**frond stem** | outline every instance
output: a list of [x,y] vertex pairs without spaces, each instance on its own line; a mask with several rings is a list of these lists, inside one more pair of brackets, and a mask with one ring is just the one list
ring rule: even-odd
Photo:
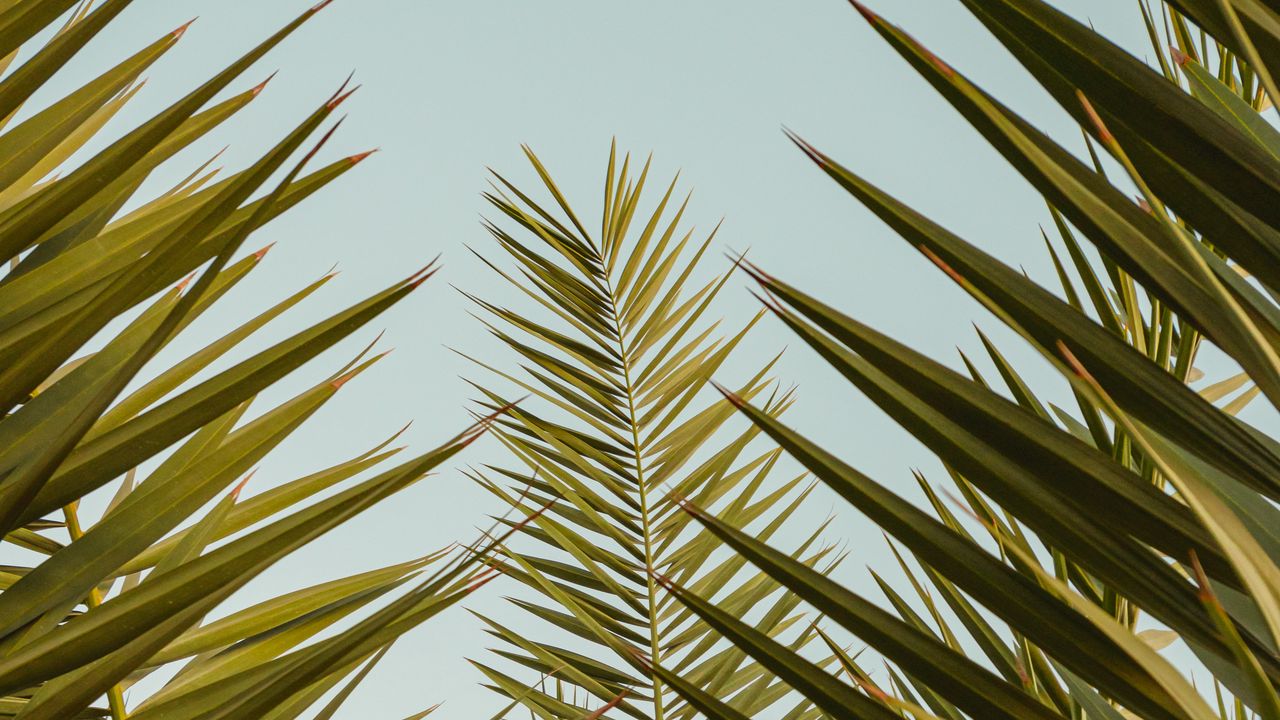
[[[637,482],[646,569],[648,621],[650,640],[650,661],[655,667],[659,661],[660,647],[657,606],[657,584],[654,577],[655,568],[646,483],[642,459],[641,440],[637,417],[634,388],[631,379],[631,360],[617,305],[617,298],[610,278],[605,274],[605,283],[608,296],[621,364],[627,404],[628,420],[632,436],[633,464]],[[653,720],[664,720],[664,707],[660,681],[655,671],[651,676],[654,711]]]

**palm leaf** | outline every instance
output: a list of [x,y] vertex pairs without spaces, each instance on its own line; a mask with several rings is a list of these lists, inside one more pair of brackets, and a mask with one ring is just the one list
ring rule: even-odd
[[[938,456],[950,477],[951,492],[916,474],[933,512],[921,509],[779,420],[766,406],[724,391],[754,424],[885,531],[910,587],[905,592],[872,573],[888,604],[875,604],[691,502],[687,511],[739,554],[885,656],[890,682],[879,688],[844,655],[845,690],[818,676],[803,657],[764,642],[705,593],[678,587],[676,597],[762,663],[768,663],[832,717],[858,717],[853,705],[873,701],[894,715],[915,717],[1218,718],[1280,715],[1277,594],[1280,556],[1273,529],[1275,438],[1236,416],[1255,397],[1276,404],[1276,309],[1272,256],[1279,226],[1267,193],[1280,172],[1275,132],[1258,114],[1271,103],[1280,14],[1265,0],[1183,1],[1139,8],[1160,60],[1150,68],[1088,27],[1040,0],[960,0],[1077,121],[1086,133],[1090,164],[1023,119],[884,18],[855,2],[856,9],[889,44],[1046,197],[1058,239],[1045,235],[1059,288],[1051,290],[913,210],[796,135],[791,138],[825,172],[1042,356],[1072,390],[1073,412],[1051,404],[988,336],[978,332],[995,384],[969,354],[960,374],[757,267],[746,265],[769,309],[835,369]],[[1243,369],[1196,392],[1196,359],[1206,340]],[[1173,638],[1187,643],[1203,667],[1177,667],[1158,652]],[[675,686],[708,717],[736,717],[689,686]],[[1216,708],[1189,677],[1213,676]],[[1106,150],[1121,176],[1110,180],[1096,149]],[[1176,47],[1171,63],[1162,58],[1164,42]],[[1141,192],[1140,204],[1130,200],[1127,182]],[[1087,255],[1079,235],[1093,243],[1097,256]]]
[[[154,170],[252,104],[265,83],[209,105],[246,70],[328,4],[315,5],[187,95],[79,164],[68,164],[140,91],[144,73],[178,42],[186,26],[135,51],[67,94],[13,120],[15,111],[127,7],[130,0],[73,3],[20,0],[0,4],[0,55],[6,68],[36,36],[48,39],[0,79],[0,166],[0,249],[8,269],[0,277],[0,351],[5,369],[0,374],[0,527],[20,558],[6,568],[0,591],[0,714],[25,720],[112,717],[300,717],[305,711],[331,717],[394,639],[464,598],[489,579],[480,562],[494,551],[492,543],[429,556],[272,598],[212,622],[205,619],[242,587],[284,557],[416,481],[468,445],[493,421],[488,418],[438,447],[387,463],[404,448],[386,449],[393,439],[332,467],[297,471],[296,479],[242,500],[241,493],[255,466],[381,356],[362,352],[344,367],[323,369],[306,390],[270,408],[251,409],[255,396],[353,334],[414,291],[434,270],[427,268],[252,354],[243,345],[326,284],[326,276],[253,313],[227,335],[203,338],[198,351],[164,368],[152,359],[262,264],[267,251],[242,252],[252,233],[346,173],[366,155],[354,155],[310,171],[307,166],[337,127],[329,120],[346,91],[323,100],[249,166],[219,180],[206,162],[170,190],[148,199],[137,192]],[[124,690],[146,676],[184,664],[160,692],[125,703]],[[82,498],[119,483],[103,516],[89,518],[80,510]],[[323,707],[322,696],[342,684],[342,689]],[[231,358],[227,366],[209,374],[214,362]]]
[[[790,631],[802,611],[774,580],[719,552],[720,542],[678,510],[679,498],[696,498],[733,522],[751,526],[768,539],[809,491],[803,475],[776,481],[777,451],[755,449],[759,430],[733,428],[733,406],[707,393],[706,384],[734,352],[758,317],[724,337],[706,316],[728,275],[702,279],[695,272],[717,233],[702,238],[680,228],[687,199],[673,215],[674,181],[652,210],[640,209],[650,162],[638,169],[611,148],[599,230],[590,232],[537,156],[525,149],[552,205],[540,203],[499,174],[486,198],[506,220],[486,223],[513,269],[484,260],[529,303],[529,311],[472,295],[487,329],[514,353],[518,370],[483,365],[528,397],[495,423],[494,435],[515,459],[517,469],[488,467],[472,471],[475,480],[518,510],[554,500],[555,506],[503,550],[500,568],[526,587],[516,605],[530,613],[538,634],[486,621],[502,646],[497,655],[521,671],[478,665],[497,691],[539,717],[579,718],[609,709],[618,717],[691,718],[699,706],[681,702],[656,668],[668,667],[704,692],[751,716],[789,697],[772,668],[724,645],[713,626],[673,601],[656,576],[669,575],[719,597],[766,634],[776,634],[796,652],[808,644],[813,633]],[[769,379],[772,361],[737,386],[744,396],[761,399],[770,417],[780,415],[793,401]],[[533,670],[558,684],[557,694],[531,688],[511,673]],[[477,384],[486,412],[503,406],[513,397],[487,384]],[[807,544],[796,552],[802,563],[825,570],[832,565],[825,550],[812,553]],[[548,622],[561,627],[561,639],[543,640]]]

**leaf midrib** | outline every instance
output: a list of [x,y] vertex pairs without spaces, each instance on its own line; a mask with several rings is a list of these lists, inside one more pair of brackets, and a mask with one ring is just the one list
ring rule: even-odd
[[[660,643],[657,614],[657,587],[654,576],[655,567],[645,473],[641,435],[636,411],[635,390],[631,380],[632,361],[618,306],[618,299],[614,290],[612,281],[607,272],[602,273],[620,360],[623,384],[627,404],[628,424],[632,435],[633,465],[636,476],[640,509],[640,523],[643,535],[646,584],[646,600],[650,641],[650,663],[657,666],[660,651]],[[664,709],[660,680],[656,673],[650,673],[654,710],[654,720],[664,720]]]

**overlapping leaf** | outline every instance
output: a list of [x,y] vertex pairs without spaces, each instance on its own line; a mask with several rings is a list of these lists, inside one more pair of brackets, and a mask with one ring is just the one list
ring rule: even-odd
[[[379,357],[365,350],[344,367],[315,379],[311,387],[269,409],[250,408],[256,395],[353,334],[408,295],[434,271],[430,266],[255,353],[244,353],[243,343],[326,284],[328,276],[295,291],[167,368],[150,361],[260,265],[267,251],[241,252],[249,235],[350,170],[364,153],[308,171],[307,164],[333,133],[332,112],[350,92],[338,90],[246,168],[219,180],[207,162],[165,193],[145,199],[137,191],[155,170],[252,103],[265,83],[210,105],[211,100],[328,3],[315,5],[186,96],[79,164],[67,165],[142,88],[143,73],[180,39],[185,27],[136,51],[44,108],[16,113],[47,80],[129,5],[129,0],[72,3],[19,0],[0,4],[0,53],[8,67],[17,48],[49,29],[47,42],[0,79],[0,243],[8,268],[0,278],[1,312],[0,525],[21,563],[6,566],[0,599],[0,715],[28,720],[78,718],[298,718],[308,711],[330,718],[396,638],[466,596],[487,579],[479,564],[493,544],[432,555],[267,600],[215,621],[205,618],[244,585],[290,553],[418,480],[473,441],[492,421],[488,418],[436,449],[383,468],[402,448],[386,449],[398,434],[369,451],[246,498],[239,497],[254,467]],[[124,689],[178,661],[185,664],[159,693],[126,701]],[[101,518],[85,518],[80,501],[119,480],[119,487]]]
[[[678,597],[834,717],[890,717],[1233,718],[1278,716],[1280,552],[1274,538],[1276,440],[1234,416],[1257,396],[1276,404],[1275,250],[1279,226],[1268,193],[1279,173],[1276,130],[1258,113],[1272,101],[1280,8],[1265,0],[1180,1],[1139,8],[1161,61],[1151,68],[1076,20],[1040,0],[961,0],[1095,140],[1086,164],[877,14],[855,3],[862,16],[1048,200],[1059,243],[1044,235],[1060,288],[1055,293],[910,208],[798,137],[792,138],[819,167],[1037,351],[1061,375],[1077,405],[1071,412],[1048,402],[985,334],[979,338],[1001,384],[990,384],[973,358],[962,356],[967,378],[762,270],[748,266],[768,306],[793,332],[941,460],[955,490],[950,498],[917,473],[933,513],[920,509],[746,399],[725,392],[771,438],[888,533],[911,591],[906,593],[873,575],[889,602],[887,611],[690,502],[689,511],[713,534],[890,660],[888,682],[875,682],[853,659],[837,652],[849,683],[839,683],[686,589]],[[1217,707],[1158,651],[1175,639],[1187,643],[1212,677]],[[1244,370],[1195,392],[1195,361],[1206,339]],[[692,686],[675,685],[707,718],[739,717]],[[1076,233],[1094,243],[1099,259],[1089,259]],[[1096,152],[1100,146],[1115,163],[1106,167]],[[1177,46],[1169,64],[1161,42]],[[1147,615],[1158,628],[1138,632]]]

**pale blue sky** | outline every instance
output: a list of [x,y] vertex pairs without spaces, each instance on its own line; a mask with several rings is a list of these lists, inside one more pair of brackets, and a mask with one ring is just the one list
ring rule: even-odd
[[[263,266],[202,327],[214,333],[338,264],[342,274],[281,326],[295,327],[390,283],[442,252],[443,273],[369,329],[262,398],[264,404],[323,376],[384,327],[395,353],[349,388],[263,466],[249,493],[364,449],[412,418],[411,445],[423,450],[459,430],[466,422],[467,368],[444,344],[502,358],[449,283],[482,293],[501,293],[462,244],[491,248],[478,223],[486,164],[521,182],[532,181],[518,144],[532,144],[579,206],[595,209],[610,137],[636,153],[654,152],[657,178],[682,170],[685,184],[696,188],[690,217],[705,229],[724,216],[721,249],[746,249],[761,266],[950,363],[957,345],[977,349],[970,320],[995,330],[992,320],[811,165],[779,131],[783,124],[990,251],[1044,279],[1051,278],[1036,225],[1048,221],[1039,199],[841,0],[657,0],[639,3],[598,0],[338,0],[236,86],[249,87],[277,68],[281,73],[254,105],[155,182],[158,189],[226,143],[228,166],[243,164],[332,91],[353,68],[363,87],[345,108],[351,116],[325,154],[331,158],[379,146],[385,151],[258,236],[254,246],[279,241]],[[138,121],[305,8],[306,0],[140,0],[65,74],[61,87],[199,14],[187,36],[156,68],[125,120]],[[448,468],[275,568],[243,600],[415,556],[471,535],[497,505]],[[352,699],[343,718],[397,718],[444,700],[441,718],[485,718],[501,705],[462,657],[484,657],[484,637],[472,617],[458,610],[405,638]],[[910,467],[936,468],[927,454],[803,348],[793,347],[780,365],[779,378],[799,383],[799,401],[789,420],[872,474],[911,492]],[[949,61],[1065,140],[1074,143],[1075,131],[956,0],[897,0],[872,4]],[[873,595],[864,564],[896,577],[877,530],[855,512],[821,494],[806,510],[815,522],[836,509],[833,532],[853,553],[842,576]],[[1061,5],[1142,54],[1148,52],[1135,2],[1060,0]],[[747,368],[794,341],[778,323],[766,321],[739,362]],[[722,295],[721,314],[743,318],[757,306],[740,281]],[[477,464],[501,459],[496,443],[480,443],[459,461]],[[500,586],[476,599],[475,607],[504,618]],[[1013,358],[1030,357],[1010,343]],[[707,270],[724,267],[718,255]]]

